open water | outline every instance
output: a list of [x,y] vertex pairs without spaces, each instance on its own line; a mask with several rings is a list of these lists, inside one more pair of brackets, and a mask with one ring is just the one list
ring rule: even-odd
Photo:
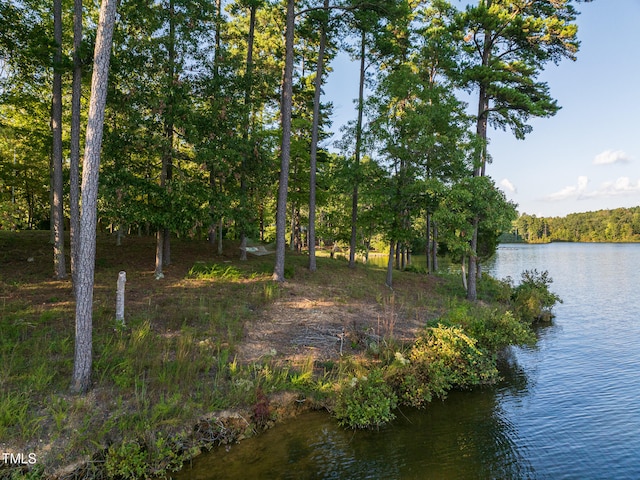
[[640,479],[640,244],[584,244],[558,243],[547,245],[503,245],[486,269],[498,278],[509,276],[518,281],[523,270],[548,270],[554,281],[551,287],[565,302],[555,307],[556,318],[552,325],[539,330],[539,343],[533,348],[514,348],[503,369],[504,381],[494,387],[471,392],[453,392],[444,402],[436,401],[423,411],[402,410],[394,422],[379,431],[355,432],[342,429],[326,413],[305,414],[258,437],[202,456],[180,474],[180,479],[569,479]]

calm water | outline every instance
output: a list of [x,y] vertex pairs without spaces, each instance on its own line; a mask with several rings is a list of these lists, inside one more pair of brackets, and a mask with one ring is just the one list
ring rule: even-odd
[[640,244],[553,244],[548,245],[513,245],[501,247],[496,258],[487,268],[497,277],[510,276],[517,280],[524,269],[548,270],[554,280],[551,288],[565,300],[554,309],[557,316],[553,325],[540,330],[538,344],[532,349],[514,349],[503,371],[505,380],[494,388],[471,392],[451,394],[445,402],[436,401],[425,411],[402,410],[394,423],[377,432],[356,432],[341,430],[327,414],[318,413],[302,416],[261,436],[199,458],[190,470],[182,471],[181,479],[526,479],[640,479],[640,296],[636,290],[640,284]]

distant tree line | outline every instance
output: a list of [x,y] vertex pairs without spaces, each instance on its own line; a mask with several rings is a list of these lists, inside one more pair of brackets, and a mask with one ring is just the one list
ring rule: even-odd
[[502,237],[502,241],[522,241],[530,243],[543,243],[555,241],[576,242],[640,242],[640,206],[629,208],[621,208],[580,213],[573,213],[563,217],[538,217],[534,215],[522,214],[514,224],[514,228],[510,234]]

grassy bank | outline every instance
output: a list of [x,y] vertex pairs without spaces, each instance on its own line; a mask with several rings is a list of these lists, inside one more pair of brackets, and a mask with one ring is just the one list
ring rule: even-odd
[[[481,283],[482,301],[476,305],[466,304],[458,278],[397,271],[392,292],[383,285],[384,270],[361,266],[351,271],[344,261],[319,258],[318,273],[308,272],[304,254],[287,257],[287,285],[271,282],[272,257],[254,257],[243,263],[237,260],[237,245],[226,244],[223,257],[204,241],[174,240],[171,265],[165,269],[165,279],[156,282],[153,275],[154,240],[146,237],[129,237],[119,248],[108,235],[98,240],[94,320],[93,389],[85,396],[68,395],[74,349],[74,309],[70,281],[52,281],[51,249],[47,232],[0,233],[0,448],[10,461],[0,462],[0,477],[140,478],[172,470],[201,450],[251,435],[302,408],[328,408],[346,427],[370,427],[392,419],[397,404],[423,405],[434,397],[444,397],[449,389],[492,383],[497,377],[494,354],[506,344],[532,341],[529,314],[523,310],[532,295],[518,301],[514,286],[486,279]],[[314,305],[335,304],[352,318],[368,317],[370,322],[347,320],[326,355],[286,356],[287,344],[276,345],[246,364],[238,355],[247,333],[280,312],[273,308],[294,295],[297,287],[304,288],[304,299]],[[120,270],[127,271],[125,327],[115,323],[115,281]],[[408,338],[409,325],[422,325],[413,338]]]

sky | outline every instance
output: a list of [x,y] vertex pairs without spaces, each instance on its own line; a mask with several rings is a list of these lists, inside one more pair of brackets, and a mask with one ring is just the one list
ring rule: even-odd
[[[564,216],[571,213],[626,207],[640,206],[640,55],[637,50],[638,24],[640,20],[640,0],[595,0],[590,3],[576,5],[581,13],[577,19],[580,48],[576,61],[564,60],[558,65],[549,63],[538,78],[548,83],[551,95],[562,108],[554,117],[530,120],[533,130],[524,140],[517,140],[510,131],[490,130],[489,152],[493,161],[487,168],[487,173],[505,193],[508,199],[517,204],[519,212],[545,217]],[[350,63],[344,56],[337,59],[325,88],[325,99],[334,103],[334,132],[341,125],[355,118],[354,100],[357,96],[358,64]]]

